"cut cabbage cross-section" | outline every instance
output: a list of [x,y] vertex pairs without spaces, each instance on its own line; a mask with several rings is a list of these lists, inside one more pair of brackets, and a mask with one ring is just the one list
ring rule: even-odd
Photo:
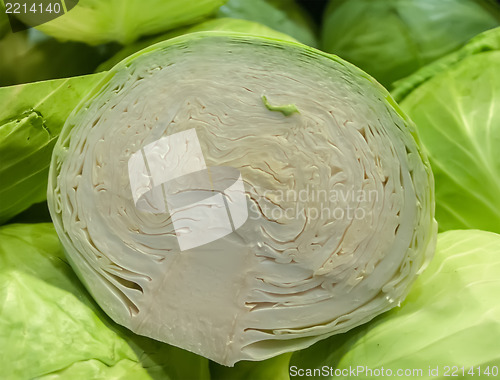
[[[97,302],[114,320],[135,332],[187,349],[228,366],[240,360],[260,360],[310,345],[319,339],[354,328],[398,304],[415,278],[433,254],[436,232],[432,174],[416,140],[414,128],[385,90],[369,76],[343,60],[297,43],[221,32],[188,34],[153,46],[124,60],[110,71],[68,119],[54,152],[49,181],[48,199],[52,217],[70,262]],[[151,212],[135,206],[129,171],[129,158],[153,142],[194,128],[207,169],[226,166],[239,172],[245,188],[248,219],[234,231],[209,243],[181,251],[170,212]],[[192,213],[193,222],[211,220],[212,209]],[[178,171],[175,163],[164,170]]]

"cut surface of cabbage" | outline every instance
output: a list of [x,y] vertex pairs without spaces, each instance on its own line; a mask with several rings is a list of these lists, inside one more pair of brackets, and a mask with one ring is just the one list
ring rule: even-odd
[[[187,349],[227,366],[241,360],[259,360],[308,346],[324,337],[352,329],[398,304],[415,278],[432,256],[436,235],[432,172],[416,141],[413,127],[385,90],[368,75],[340,59],[296,43],[234,34],[211,32],[179,37],[143,50],[116,65],[69,117],[54,152],[49,179],[48,204],[57,230],[71,264],[101,307],[116,321],[135,332]],[[207,167],[227,167],[239,170],[244,187],[248,217],[239,228],[219,239],[191,249],[181,250],[170,212],[152,212],[136,206],[129,171],[130,157],[163,138],[194,130]],[[163,167],[167,176],[184,164]],[[209,218],[211,212],[191,214],[193,219]]]

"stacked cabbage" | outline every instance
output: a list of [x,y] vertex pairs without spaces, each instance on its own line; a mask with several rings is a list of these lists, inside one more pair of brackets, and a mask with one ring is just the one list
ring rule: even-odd
[[[433,183],[430,168],[416,141],[413,127],[384,89],[368,75],[340,59],[296,43],[229,33],[208,32],[179,37],[153,46],[126,59],[111,70],[70,115],[54,150],[49,178],[48,203],[54,223],[71,264],[98,303],[112,319],[136,332],[189,350],[229,366],[240,360],[259,360],[308,346],[326,336],[350,330],[398,304],[433,253],[435,238]],[[207,166],[236,168],[244,182],[248,219],[240,228],[222,238],[196,248],[181,250],[177,237],[184,232],[175,230],[170,212],[150,212],[136,206],[129,176],[129,160],[155,141],[194,130]],[[166,175],[179,167],[165,167]]]

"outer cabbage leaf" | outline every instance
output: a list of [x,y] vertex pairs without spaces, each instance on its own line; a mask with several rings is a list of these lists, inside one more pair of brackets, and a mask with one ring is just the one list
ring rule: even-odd
[[127,57],[137,52],[154,44],[185,34],[204,31],[225,31],[243,33],[259,36],[271,37],[286,40],[295,41],[292,37],[272,29],[264,25],[254,22],[240,19],[226,18],[219,18],[206,21],[195,25],[177,29],[156,37],[140,41],[125,47],[111,58],[99,66],[97,70],[100,71],[108,70]]
[[17,224],[0,227],[0,327],[0,343],[4,349],[0,358],[0,378],[5,379],[104,379],[209,379],[207,360],[170,346],[125,332],[108,319],[91,299],[67,263],[52,224]]
[[107,46],[92,47],[82,43],[70,42],[62,43],[34,29],[22,32],[10,33],[0,41],[0,86],[7,86],[38,81],[71,77],[93,73],[99,64],[110,57],[116,48]]
[[[160,33],[182,26],[197,22],[215,12],[227,0],[86,0],[80,0],[74,7],[65,14],[55,19],[40,25],[36,28],[47,34],[62,40],[81,41],[92,45],[114,41],[124,44],[130,43],[142,36]],[[23,20],[22,16],[18,17]]]
[[0,88],[0,149],[0,176],[2,183],[0,190],[0,225],[35,203],[46,200],[46,192],[48,169],[53,147],[68,115],[86,92],[90,90],[103,74],[94,75],[64,79]]
[[[394,377],[399,369],[422,370],[421,375],[415,371],[404,378],[447,379],[444,366],[459,368],[457,376],[467,378],[470,374],[469,369],[475,366],[475,378],[480,365],[483,377],[487,366],[498,366],[500,358],[500,307],[497,299],[500,292],[500,234],[476,230],[447,231],[439,235],[435,257],[427,269],[415,282],[406,300],[398,307],[378,317],[373,321],[350,332],[330,338],[302,351],[294,353],[290,362],[293,371],[297,369],[331,367],[338,370],[347,369],[344,375],[335,378],[349,378],[349,368],[390,369]],[[380,378],[365,371],[357,375],[365,379]],[[435,370],[437,366],[440,370],[429,375],[429,368]],[[465,372],[463,377],[462,366]]]
[[497,150],[500,140],[500,27],[477,37],[463,49],[420,71],[400,84],[395,93],[398,99],[402,99],[402,107],[417,124],[424,147],[429,155],[436,181],[436,215],[441,230],[464,228],[473,228],[500,232],[500,156]]
[[436,75],[445,71],[450,67],[459,63],[464,59],[472,55],[490,52],[500,50],[500,28],[494,28],[478,35],[473,38],[464,46],[458,50],[443,57],[434,62],[423,67],[413,74],[394,83],[395,88],[390,92],[397,102],[403,101],[412,91],[432,78]]
[[[49,178],[48,199],[51,216],[73,267],[102,308],[116,321],[135,332],[184,348],[228,366],[242,360],[261,360],[308,346],[330,335],[347,331],[391,308],[406,295],[410,285],[432,256],[435,240],[433,178],[425,156],[421,151],[412,124],[381,85],[367,74],[339,58],[298,43],[243,34],[210,31],[187,34],[153,45],[119,62],[72,112],[54,150]],[[168,161],[157,157],[150,164],[144,161],[143,151],[160,142],[195,133],[197,138],[175,146],[199,147],[196,162],[241,172],[245,214],[237,230],[209,243],[181,252],[179,240],[193,230],[173,228],[172,215],[164,209],[152,213],[137,206],[135,179],[151,181],[149,172]],[[191,223],[211,221],[203,233],[218,232],[220,219],[207,211],[225,210],[216,204],[184,219]],[[190,157],[184,157],[157,171],[163,175],[181,172],[185,163],[191,165]],[[347,213],[347,208],[359,209],[366,217],[332,216],[332,209]],[[298,200],[284,194],[310,192],[306,199]],[[150,154],[171,150],[162,146]],[[140,191],[150,189],[149,184],[140,184]],[[141,166],[140,173],[133,172],[135,163]],[[366,196],[354,196],[353,190]]]
[[305,11],[293,0],[230,0],[218,10],[217,17],[227,17],[255,21],[292,37],[300,42],[310,46],[316,47],[317,43],[313,21],[307,15]]
[[457,49],[477,34],[500,25],[500,6],[481,0],[391,0],[384,1],[362,0],[357,1],[339,0],[332,0],[325,12],[322,34],[322,46],[323,50],[336,54],[365,70],[388,88],[395,81],[411,74],[421,67]]

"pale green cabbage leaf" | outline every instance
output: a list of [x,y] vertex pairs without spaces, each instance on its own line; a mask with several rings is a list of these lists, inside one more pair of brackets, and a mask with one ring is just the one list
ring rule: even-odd
[[63,15],[55,19],[40,25],[36,28],[47,34],[62,40],[81,41],[92,45],[114,41],[124,44],[130,43],[145,35],[161,33],[174,28],[198,22],[204,18],[214,14],[219,7],[227,1],[225,0],[89,0],[80,0],[73,8]]
[[425,68],[399,83],[394,93],[395,97],[401,102],[401,106],[417,124],[422,142],[431,162],[436,182],[436,215],[440,230],[471,228],[500,232],[500,157],[498,150],[500,141],[500,27],[478,36],[462,49]]
[[83,95],[92,88],[103,74],[93,74],[93,75],[26,84],[0,88],[0,149],[0,176],[2,183],[0,190],[0,225],[35,203],[44,201],[46,197],[47,176],[53,147],[68,115],[78,103]]
[[160,379],[164,380],[199,379],[210,379],[207,360],[190,353],[147,338],[136,336],[114,324],[97,306],[78,280],[65,258],[53,225],[48,224],[23,224],[0,226],[0,345],[4,348],[0,357],[0,378],[12,380],[37,378],[46,380],[71,379],[133,380]]
[[[294,353],[289,363],[292,371],[299,369],[320,369],[325,366],[340,370],[347,369],[343,376],[334,377],[340,379],[349,379],[349,368],[363,368],[358,376],[365,379],[381,378],[366,372],[365,368],[392,370],[395,377],[398,369],[422,370],[421,375],[417,371],[403,378],[448,379],[453,370],[445,374],[446,367],[458,366],[457,375],[461,378],[476,378],[481,367],[481,376],[500,364],[500,306],[498,302],[500,291],[500,234],[476,230],[455,230],[439,234],[435,257],[425,272],[417,279],[405,301],[398,307],[378,317],[373,321],[350,332],[327,339],[307,349]],[[471,376],[470,367],[474,367],[475,375]],[[429,368],[440,371],[429,374]],[[465,372],[463,377],[462,366]]]

